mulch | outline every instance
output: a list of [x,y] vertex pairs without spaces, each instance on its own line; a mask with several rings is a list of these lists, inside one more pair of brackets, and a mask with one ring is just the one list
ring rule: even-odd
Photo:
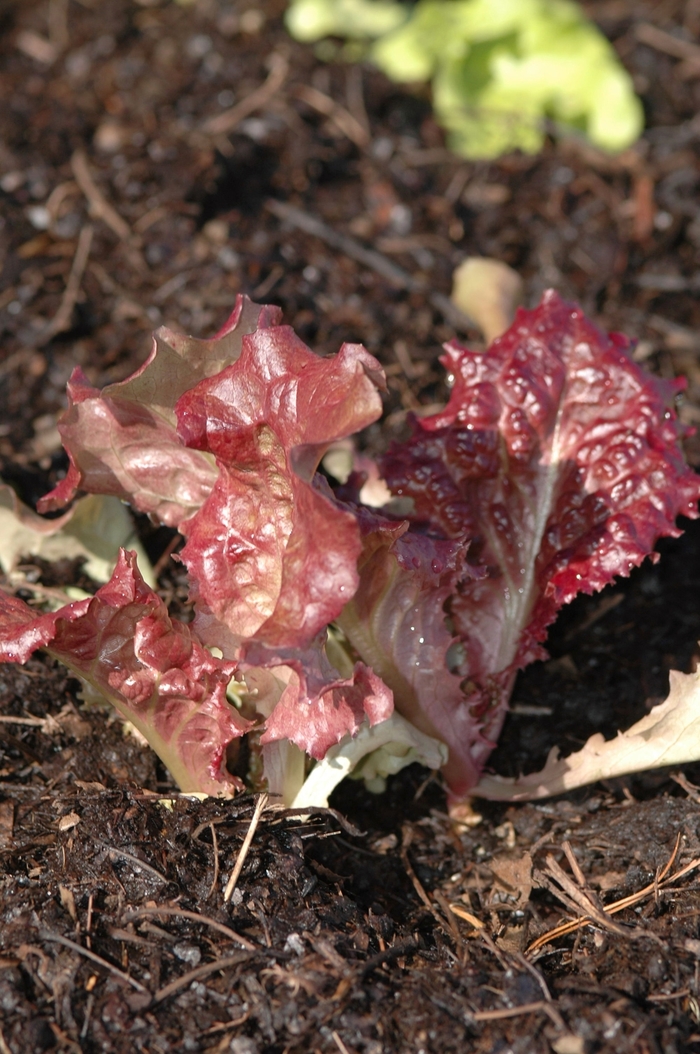
[[[549,142],[541,155],[468,163],[447,151],[424,90],[396,87],[368,66],[325,65],[284,33],[279,1],[200,0],[188,6],[150,0],[5,0],[0,5],[0,327],[0,473],[32,503],[66,467],[55,426],[75,364],[98,386],[122,378],[145,359],[154,327],[165,324],[206,337],[225,320],[238,291],[280,306],[300,336],[319,353],[335,352],[343,341],[360,341],[385,364],[389,386],[384,419],[363,437],[372,452],[404,433],[408,413],[440,405],[448,395],[438,347],[456,335],[478,345],[481,336],[448,307],[452,271],[466,255],[497,256],[522,274],[530,306],[549,285],[576,301],[602,326],[637,338],[636,358],[657,374],[689,378],[679,413],[689,428],[700,424],[700,119],[700,9],[695,2],[604,0],[585,4],[632,73],[646,110],[647,132],[635,149],[611,159],[579,141]],[[49,659],[0,669],[0,1052],[232,1051],[236,1054],[430,1052],[687,1052],[700,1049],[700,769],[612,780],[556,800],[517,806],[483,804],[478,827],[450,823],[440,780],[415,765],[394,778],[381,798],[350,782],[334,794],[331,809],[294,814],[268,804],[245,849],[256,803],[250,795],[228,802],[183,799],[159,763],[108,714],[83,706],[76,681]],[[552,746],[576,750],[594,730],[612,736],[666,696],[669,669],[692,670],[700,637],[700,528],[687,523],[684,536],[660,544],[661,561],[566,609],[549,636],[550,659],[523,673],[493,766],[505,775],[538,768]],[[170,560],[159,579],[163,595],[181,610],[188,604],[182,574]],[[144,542],[156,562],[171,537],[140,522]],[[33,572],[49,587],[77,570],[37,564]],[[688,435],[687,457],[700,467],[700,436]]]

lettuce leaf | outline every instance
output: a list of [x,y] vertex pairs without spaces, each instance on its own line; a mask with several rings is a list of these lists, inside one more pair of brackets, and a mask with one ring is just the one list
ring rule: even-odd
[[475,783],[493,743],[484,741],[479,723],[474,721],[464,703],[462,678],[449,669],[449,656],[458,639],[446,621],[445,604],[463,580],[481,577],[482,571],[466,563],[467,542],[430,537],[409,529],[408,521],[395,522],[369,510],[357,508],[358,517],[363,530],[363,548],[358,564],[360,582],[356,592],[336,621],[354,649],[393,691],[395,707],[423,734],[446,742],[452,750],[444,771],[448,781]]
[[138,511],[151,514],[173,528],[199,508],[213,488],[218,473],[211,457],[185,447],[176,431],[175,405],[180,396],[202,379],[214,375],[239,357],[244,334],[278,323],[280,316],[279,308],[255,306],[246,296],[238,295],[234,310],[226,323],[212,340],[199,340],[162,328],[155,333],[151,355],[131,377],[100,390],[93,388],[78,367],[68,383],[68,408],[57,425],[70,460],[68,475],[37,504],[40,513],[63,508],[80,491],[112,495],[132,504]]
[[[384,752],[367,770],[379,775],[415,755],[443,759],[438,739],[448,750],[443,770],[454,800],[473,790],[500,732],[515,676],[521,667],[544,655],[542,640],[557,611],[580,591],[593,592],[644,560],[660,536],[677,534],[677,515],[697,516],[700,481],[684,464],[672,399],[682,385],[650,377],[631,359],[626,338],[601,334],[578,310],[550,291],[535,311],[519,310],[512,326],[481,353],[452,342],[442,360],[455,379],[449,403],[440,413],[413,421],[410,439],[389,449],[376,466],[359,456],[356,467],[369,466],[375,496],[388,485],[393,500],[379,510],[362,505],[363,480],[356,474],[334,492],[316,469],[327,451],[379,417],[384,379],[379,363],[360,345],[344,345],[335,357],[318,358],[279,319],[278,309],[257,307],[242,297],[224,329],[210,342],[159,333],[149,360],[132,377],[99,393],[79,375],[70,382],[70,407],[61,424],[72,464],[68,477],[43,501],[46,509],[72,498],[78,488],[126,500],[181,531],[196,618],[190,627],[171,619],[161,598],[141,579],[134,554],[122,554],[112,578],[94,597],[42,615],[11,595],[0,599],[0,661],[22,661],[43,646],[103,695],[148,738],[184,790],[229,794],[239,784],[226,770],[226,752],[238,737],[255,728],[270,789],[290,802],[300,794],[308,763],[331,761],[308,785],[322,797],[336,775],[376,748]],[[226,702],[226,690],[235,672],[243,713]]]
[[162,600],[146,585],[137,568],[135,554],[122,550],[113,576],[92,598],[72,603],[52,613],[37,614],[19,598],[0,592],[0,661],[24,662],[41,646],[108,701],[142,733],[184,790],[218,795],[231,794],[243,788],[241,782],[226,772],[227,747],[251,726],[226,700],[226,688],[237,667],[235,663],[214,658],[192,635],[187,625],[170,618]]
[[87,495],[79,500],[63,515],[53,519],[47,519],[38,515],[21,501],[13,489],[4,483],[0,483],[0,566],[6,575],[16,575],[15,569],[21,558],[38,557],[49,562],[65,558],[70,559],[85,558],[84,571],[96,582],[107,582],[116,564],[120,548],[130,548],[137,552],[141,571],[148,584],[155,587],[152,569],[145,551],[138,540],[134,523],[124,505],[115,498],[99,495]]
[[[426,533],[463,543],[470,538],[469,561],[480,564],[486,574],[462,578],[448,602],[449,619],[460,646],[452,650],[452,668],[462,678],[463,698],[455,707],[436,692],[420,705],[438,735],[450,746],[450,784],[455,795],[465,794],[474,783],[474,767],[463,762],[464,731],[456,731],[458,721],[492,744],[498,736],[517,669],[545,654],[540,643],[558,610],[580,592],[598,591],[617,575],[625,575],[650,554],[658,537],[677,535],[676,516],[696,517],[700,480],[684,463],[678,443],[679,431],[672,400],[681,385],[649,376],[629,357],[627,340],[619,335],[604,336],[574,307],[550,291],[535,311],[519,310],[513,326],[482,355],[454,343],[447,346],[444,363],[456,379],[449,403],[442,413],[415,421],[409,442],[392,448],[380,464],[393,495],[413,500],[412,524]],[[396,709],[413,719],[402,694],[395,691]],[[474,763],[483,764],[484,752],[475,747]]]
[[[352,514],[339,507],[330,491],[315,474],[320,461],[331,443],[368,425],[380,416],[383,376],[379,363],[360,346],[345,344],[334,358],[322,359],[312,353],[287,326],[258,331],[244,339],[239,361],[185,393],[176,405],[179,433],[187,446],[214,456],[219,474],[210,497],[181,528],[188,541],[181,555],[187,567],[197,607],[210,619],[208,633],[233,643],[250,637],[268,645],[303,648],[337,616],[358,585],[356,563],[360,548],[359,528]],[[220,625],[213,631],[211,619]]]

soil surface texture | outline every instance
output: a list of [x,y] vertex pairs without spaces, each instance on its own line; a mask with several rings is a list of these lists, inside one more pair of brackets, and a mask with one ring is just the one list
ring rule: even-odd
[[[577,141],[550,142],[540,155],[469,164],[447,151],[425,90],[398,88],[370,67],[323,63],[284,32],[281,0],[138,0],[0,0],[0,401],[0,473],[31,504],[66,470],[56,427],[70,371],[78,364],[97,387],[121,379],[143,362],[159,324],[210,337],[228,316],[237,292],[281,306],[286,320],[318,353],[334,353],[343,341],[361,341],[386,367],[389,388],[384,419],[364,436],[373,452],[404,432],[409,411],[439,406],[448,398],[439,345],[457,335],[478,345],[480,334],[457,327],[447,305],[453,269],[467,255],[494,256],[520,271],[531,307],[547,286],[578,302],[598,324],[638,339],[636,358],[657,374],[689,378],[680,413],[688,426],[700,424],[700,4],[695,0],[601,0],[585,4],[632,74],[646,110],[647,130],[637,147],[612,159]],[[225,1051],[235,1054],[443,1054],[472,1051],[482,1054],[668,1054],[700,1050],[700,800],[698,769],[628,778],[534,805],[484,805],[476,828],[451,825],[440,779],[413,765],[376,798],[355,782],[339,788],[329,810],[294,814],[268,805],[244,851],[256,803],[251,795],[228,802],[184,799],[158,762],[110,714],[83,706],[76,680],[49,660],[38,658],[0,671],[0,1054]],[[700,523],[692,524],[628,579],[570,605],[550,633],[550,658],[522,674],[493,767],[504,775],[540,768],[552,746],[571,752],[598,730],[611,737],[666,696],[669,669],[693,670],[700,636]],[[138,521],[165,598],[181,611],[188,604],[182,569],[168,557],[171,534]],[[29,570],[47,589],[76,579],[77,568],[37,565]],[[688,437],[687,459],[700,467],[700,437]],[[237,862],[242,865],[230,900],[223,896]]]

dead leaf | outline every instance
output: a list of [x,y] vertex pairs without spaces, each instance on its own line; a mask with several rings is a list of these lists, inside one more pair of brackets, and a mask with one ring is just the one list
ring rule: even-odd
[[74,779],[74,785],[80,789],[87,792],[102,792],[108,790],[101,782],[93,781],[85,781]]
[[58,729],[66,733],[75,739],[80,740],[91,734],[93,730],[93,726],[80,715],[72,703],[67,703],[55,717],[55,722]]
[[532,888],[532,858],[527,852],[520,856],[514,856],[510,854],[503,854],[495,857],[488,862],[488,867],[493,872],[494,879],[492,890],[492,900],[502,903],[511,903],[515,906],[521,907],[528,902]]
[[73,828],[80,822],[81,818],[77,813],[71,812],[60,818],[58,822],[58,827],[60,831],[64,832]]
[[594,876],[588,879],[589,885],[603,892],[607,892],[624,888],[627,877],[626,872],[609,871],[599,876]]
[[604,779],[609,779],[660,767],[687,764],[700,759],[700,669],[688,675],[675,671],[670,672],[670,691],[665,701],[655,707],[644,717],[625,732],[620,732],[614,740],[605,741],[601,733],[594,734],[579,751],[561,760],[557,747],[553,749],[543,770],[517,779],[489,776],[483,777],[473,794],[487,799],[517,801],[538,799],[558,794]]
[[61,904],[68,912],[72,920],[75,922],[77,921],[77,913],[74,896],[71,890],[66,886],[59,884],[59,893]]
[[14,823],[14,804],[9,801],[0,802],[0,847],[4,848],[9,847],[12,843]]
[[452,303],[471,318],[482,332],[488,344],[508,329],[513,320],[516,308],[523,300],[523,287],[521,278],[513,269],[498,260],[478,257],[469,257],[463,261],[455,271],[453,276]]

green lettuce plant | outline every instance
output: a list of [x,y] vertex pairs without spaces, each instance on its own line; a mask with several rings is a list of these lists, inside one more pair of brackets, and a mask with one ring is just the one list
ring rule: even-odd
[[287,25],[294,38],[310,42],[334,35],[368,42],[365,55],[393,80],[404,83],[431,80],[435,114],[448,133],[449,146],[464,157],[489,159],[516,149],[533,154],[541,148],[547,127],[586,135],[596,146],[613,153],[631,146],[643,129],[643,111],[630,77],[619,62],[611,45],[572,0],[420,0],[412,5],[392,0],[292,0],[287,13]]

